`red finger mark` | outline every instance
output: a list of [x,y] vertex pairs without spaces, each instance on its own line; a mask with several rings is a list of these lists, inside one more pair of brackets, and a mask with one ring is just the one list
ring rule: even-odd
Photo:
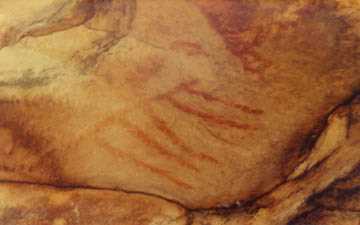
[[216,134],[209,128],[205,125],[203,127],[206,129],[211,136],[220,141],[229,145],[237,145],[237,144],[230,141],[224,138],[217,134]]
[[193,156],[203,160],[208,160],[206,161],[212,162],[216,164],[220,164],[220,162],[216,159],[213,157],[203,153],[194,153]]
[[137,160],[137,163],[143,167],[148,169],[154,173],[156,173],[166,178],[170,181],[174,183],[178,186],[188,189],[193,189],[193,187],[189,184],[185,182],[184,182],[177,178],[172,176],[169,171],[158,168],[144,162],[140,160]]
[[243,130],[254,129],[251,125],[239,123],[235,121],[226,119],[220,116],[211,114],[209,113],[200,111],[193,108],[185,104],[183,104],[171,97],[168,97],[167,100],[176,108],[186,113],[194,115],[200,118],[209,122],[212,122],[220,125],[224,125],[230,127]]
[[208,93],[193,89],[192,87],[188,86],[184,86],[184,90],[188,93],[192,95],[200,96],[201,97],[207,101],[214,102],[218,102],[230,107],[236,108],[246,113],[253,114],[262,114],[264,113],[263,110],[251,108],[251,107],[241,104],[229,101],[224,100],[220,98],[213,96]]
[[182,166],[197,172],[199,172],[199,169],[197,168],[189,162],[172,153],[165,148],[158,142],[148,135],[142,130],[132,124],[128,124],[127,127],[128,132],[148,146],[157,151],[157,153],[168,159],[173,161],[181,165]]
[[208,55],[204,50],[200,44],[193,42],[191,42],[178,40],[172,43],[170,47],[171,50],[180,50],[184,51],[187,55],[192,56],[197,55],[201,55],[208,56]]
[[213,157],[203,153],[198,153],[194,152],[191,148],[187,146],[183,140],[169,127],[168,126],[165,121],[153,115],[150,115],[156,127],[164,134],[169,138],[174,145],[178,146],[184,151],[199,159],[204,160],[206,160],[210,162],[218,164],[220,162],[214,158]]
[[[180,158],[174,154],[170,152],[159,143],[155,140],[149,135],[147,135],[144,131],[133,124],[123,119],[113,116],[111,116],[95,125],[95,129],[97,133],[98,132],[102,129],[107,126],[110,126],[117,123],[120,123],[122,127],[124,127],[126,130],[128,132],[137,139],[144,143],[146,146],[146,150],[151,149],[155,150],[157,154],[159,154],[164,157],[177,163],[183,167],[184,167],[196,172],[199,172],[199,169],[193,165],[191,163]],[[154,153],[154,151],[151,152]]]
[[144,144],[152,149],[156,150],[157,153],[181,165],[182,166],[197,172],[199,172],[199,169],[194,166],[189,162],[185,160],[182,159],[176,155],[172,153],[155,140],[149,135],[146,134],[143,130],[131,123],[124,120],[121,121],[129,133],[139,140],[141,140]]
[[102,146],[111,154],[118,158],[127,159],[129,159],[135,163],[135,165],[139,166],[145,169],[150,171],[155,174],[161,177],[165,178],[178,186],[188,189],[193,189],[193,187],[185,182],[184,182],[179,179],[175,177],[168,171],[149,164],[141,160],[135,158],[127,152],[122,150],[118,148],[115,148],[109,144],[102,140],[98,139],[98,143]]
[[176,94],[184,89],[184,87],[188,86],[192,86],[199,83],[200,81],[198,79],[194,79],[194,80],[183,82],[182,82],[175,87],[169,91],[163,94],[159,95],[154,98],[154,100],[160,100],[165,99]]

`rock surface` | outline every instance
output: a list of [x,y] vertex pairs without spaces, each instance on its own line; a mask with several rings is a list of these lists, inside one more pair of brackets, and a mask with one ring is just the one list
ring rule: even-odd
[[[289,225],[327,224],[357,224],[360,220],[359,190],[360,134],[360,97],[353,99],[351,104],[337,108],[329,118],[326,127],[312,148],[311,153],[295,171],[299,171],[306,164],[314,164],[314,167],[298,172],[296,177],[291,175],[285,182],[255,201],[249,204],[225,209],[203,210],[192,210],[145,193],[127,193],[116,191],[76,188],[55,188],[42,185],[34,185],[16,182],[12,183],[0,182],[0,224],[32,225],[37,224],[67,225],[98,224],[123,224],[184,225],[233,225],[237,224],[252,225],[286,225],[289,221]],[[345,133],[331,131],[335,128],[346,133],[346,137],[335,146],[333,140],[341,140]],[[347,123],[338,123],[343,120]],[[326,158],[323,153],[327,152]]]
[[[44,184],[59,187],[75,187],[105,189],[141,193],[174,201],[190,211],[203,209],[226,208],[251,204],[251,213],[230,212],[225,220],[234,223],[266,224],[285,224],[313,206],[307,202],[315,194],[322,192],[338,179],[346,177],[359,163],[359,128],[356,124],[357,112],[354,108],[358,101],[354,96],[360,91],[360,2],[351,0],[298,0],[294,1],[220,0],[46,0],[36,1],[15,0],[0,2],[0,180],[15,183]],[[210,218],[222,221],[218,213],[206,215],[194,213],[193,222],[201,224]],[[325,209],[317,214],[330,214]]]
[[176,205],[157,198],[135,194],[129,194],[111,191],[99,190],[87,190],[79,188],[75,189],[59,189],[42,186],[21,184],[14,184],[4,183],[0,185],[0,224],[3,225],[90,225],[113,225],[117,224],[128,225],[185,225],[187,220],[185,210]]

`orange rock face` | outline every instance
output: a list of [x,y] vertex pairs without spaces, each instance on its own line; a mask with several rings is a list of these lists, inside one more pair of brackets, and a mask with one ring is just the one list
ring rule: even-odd
[[[282,183],[307,154],[305,143],[311,143],[311,135],[321,129],[325,118],[336,106],[348,100],[360,89],[360,44],[360,4],[338,0],[323,1],[301,0],[293,1],[203,0],[177,1],[137,0],[76,1],[66,4],[61,0],[53,0],[43,5],[33,3],[26,15],[20,10],[9,13],[4,3],[0,3],[0,11],[7,20],[0,20],[1,41],[0,59],[0,143],[5,143],[0,156],[0,180],[6,180],[67,186],[71,185],[125,190],[152,194],[176,201],[190,208],[203,208],[220,207],[248,201],[265,193]],[[26,4],[21,0],[14,0],[15,4]]]

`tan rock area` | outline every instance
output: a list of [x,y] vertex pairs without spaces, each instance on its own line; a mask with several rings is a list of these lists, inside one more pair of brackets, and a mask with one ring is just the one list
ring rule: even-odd
[[[301,173],[297,173],[297,178],[290,174],[289,179],[261,197],[244,205],[238,205],[228,208],[216,208],[209,210],[192,210],[173,202],[166,201],[157,196],[152,196],[147,193],[132,193],[120,191],[77,187],[67,188],[56,188],[44,185],[38,185],[15,182],[10,183],[2,181],[0,185],[0,224],[22,224],[26,225],[39,224],[95,224],[147,224],[202,225],[234,225],[238,224],[251,225],[272,225],[343,224],[356,224],[360,221],[359,206],[360,193],[359,184],[359,168],[360,157],[359,150],[360,100],[358,98],[353,100],[351,104],[339,107],[328,119],[327,125],[311,150],[311,153],[295,171],[301,170],[304,164],[314,163],[315,166]],[[334,140],[340,140],[344,133],[334,133],[335,126],[340,131],[345,127],[346,137],[334,147]],[[317,151],[321,152],[324,157],[314,157],[313,154],[320,155]],[[348,121],[345,125],[339,125],[342,120]]]
[[152,225],[181,225],[186,223],[187,219],[185,214],[185,210],[176,205],[154,197],[143,196],[136,194],[129,194],[111,191],[97,190],[73,189],[58,189],[40,186],[2,183],[0,189],[0,224],[13,225],[38,225],[42,224],[61,225],[78,224],[85,225],[111,225],[116,224],[133,225],[137,224]]
[[297,224],[335,224],[339,221],[355,224],[359,221],[358,170],[360,159],[359,97],[360,83],[360,2],[356,0],[70,0],[0,1],[0,224],[186,224],[203,225],[222,224],[271,225],[292,223]]

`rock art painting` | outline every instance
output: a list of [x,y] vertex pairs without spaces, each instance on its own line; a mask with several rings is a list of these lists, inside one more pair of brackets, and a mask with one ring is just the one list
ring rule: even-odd
[[360,220],[360,1],[354,0],[83,0],[0,0],[0,225],[252,225],[359,225]]

